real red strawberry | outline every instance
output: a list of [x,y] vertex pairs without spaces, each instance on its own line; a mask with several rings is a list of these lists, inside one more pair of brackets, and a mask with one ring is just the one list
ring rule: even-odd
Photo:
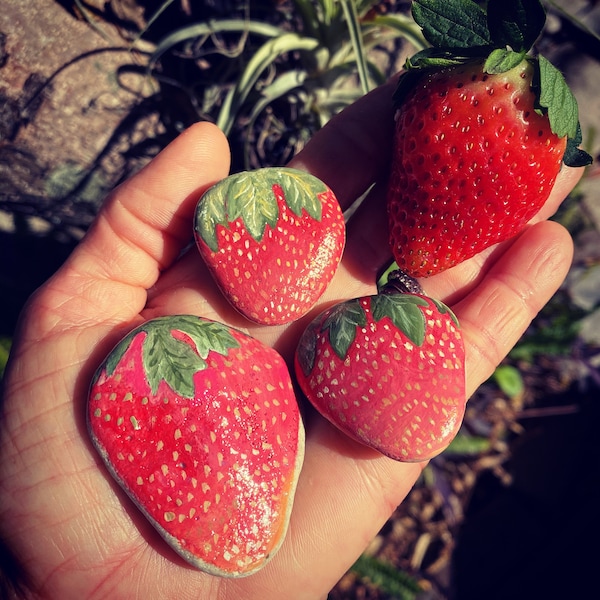
[[401,77],[395,96],[396,116],[394,146],[388,196],[391,247],[398,267],[413,277],[430,276],[458,264],[494,244],[518,234],[547,200],[563,161],[572,166],[590,163],[590,157],[576,147],[581,141],[577,105],[561,74],[543,57],[533,58],[526,54],[543,28],[545,13],[538,1],[490,0],[486,12],[477,4],[468,0],[415,0],[412,13],[432,46],[407,61],[407,73]]
[[428,460],[444,450],[456,434],[461,424],[466,404],[463,342],[455,316],[445,305],[422,294],[402,293],[384,293],[347,301],[330,308],[314,319],[302,335],[295,356],[295,369],[300,388],[319,412],[350,437],[394,459],[407,462]]
[[195,237],[198,248],[221,291],[240,312],[253,321],[270,325],[283,324],[296,320],[309,311],[325,290],[334,275],[342,255],[345,241],[345,228],[343,215],[333,192],[317,178],[303,171],[287,168],[264,168],[230,176],[208,190],[198,202],[195,218]]
[[279,354],[251,337],[219,323],[192,316],[182,315],[154,319],[135,329],[118,344],[96,372],[89,395],[87,414],[90,436],[111,474],[164,538],[187,562],[209,573],[229,577],[248,575],[263,567],[280,546],[286,532],[304,449],[303,428],[287,367]]

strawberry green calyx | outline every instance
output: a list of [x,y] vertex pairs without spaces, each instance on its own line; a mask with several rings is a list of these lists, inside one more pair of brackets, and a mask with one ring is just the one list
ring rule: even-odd
[[[341,361],[346,360],[350,349],[356,338],[358,329],[367,326],[367,315],[364,302],[357,298],[337,305],[330,309],[318,328],[308,328],[298,348],[298,361],[306,376],[314,369],[316,341],[317,337],[326,334],[329,344]],[[427,325],[426,318],[422,309],[429,305],[424,296],[411,293],[392,293],[388,291],[370,297],[370,310],[373,321],[377,323],[388,318],[397,330],[418,347],[423,346]],[[449,307],[437,300],[429,299],[438,309],[441,314],[448,313],[458,328],[458,321]]]
[[[146,323],[133,330],[116,346],[106,363],[106,372],[108,376],[112,375],[118,364],[136,336],[143,332],[145,336],[142,346],[142,356],[144,372],[153,394],[157,391],[162,380],[176,393],[184,398],[192,398],[194,394],[193,375],[207,367],[206,359],[210,352],[216,352],[224,356],[228,354],[229,349],[239,347],[239,342],[232,336],[228,327],[218,322],[199,319],[193,316],[180,315],[175,317],[160,317]],[[183,340],[182,336],[186,338],[192,345]]]
[[592,162],[592,158],[577,147],[581,142],[581,135],[577,102],[560,72],[543,55],[535,58],[529,55],[545,24],[546,14],[539,0],[489,0],[486,10],[471,0],[414,0],[412,4],[413,18],[422,29],[424,36],[431,46],[409,58],[405,65],[407,73],[401,78],[394,97],[395,106],[401,104],[405,95],[414,85],[424,71],[437,70],[476,61],[483,61],[483,72],[489,74],[507,73],[527,60],[534,66],[533,89],[537,99],[537,111],[548,116],[551,129],[559,138],[567,137],[567,147],[563,159],[568,166],[584,166]]
[[261,241],[268,224],[272,229],[276,226],[279,216],[279,209],[276,196],[273,191],[276,186],[283,190],[285,201],[292,212],[300,217],[304,210],[316,221],[320,221],[322,217],[322,206],[317,197],[327,191],[325,184],[315,177],[305,172],[289,168],[264,168],[249,172],[245,171],[231,176],[213,188],[220,193],[207,194],[204,201],[200,204],[196,220],[196,232],[213,251],[218,250],[217,231],[218,225],[228,228],[231,222],[240,218],[254,241]]
[[[378,293],[381,296],[385,296],[402,294],[407,298],[420,296],[425,297],[425,293],[418,280],[399,269],[395,269],[389,272],[386,284],[382,286]],[[434,298],[427,297],[436,307],[440,314],[447,314],[458,328],[460,328],[459,322],[453,311],[443,302]],[[390,314],[395,325],[400,329],[403,329],[399,324],[399,320],[395,318]],[[422,344],[421,335],[419,332],[418,337],[421,342],[419,343],[413,339],[418,346]]]

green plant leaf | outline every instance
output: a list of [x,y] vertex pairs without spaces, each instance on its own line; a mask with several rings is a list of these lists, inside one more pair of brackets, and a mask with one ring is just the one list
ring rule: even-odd
[[251,33],[269,38],[275,38],[285,33],[285,30],[264,22],[235,19],[228,20],[211,20],[207,22],[197,23],[177,29],[160,40],[150,58],[148,69],[152,70],[162,55],[182,43],[188,41],[197,39],[206,36],[222,33],[239,33],[244,35]]
[[388,28],[396,32],[399,36],[407,39],[414,47],[418,51],[422,50],[428,45],[422,33],[421,29],[417,27],[413,19],[401,14],[388,14],[386,15],[379,15],[375,16],[372,22],[375,26],[380,27]]
[[580,167],[590,165],[593,161],[593,157],[584,150],[579,148],[579,146],[582,142],[582,134],[580,125],[578,122],[577,135],[573,138],[568,138],[565,153],[563,157],[563,161],[567,166],[574,167]]
[[8,361],[12,344],[12,340],[9,338],[4,336],[0,336],[0,381],[4,374],[5,368]]
[[300,17],[302,24],[302,30],[312,37],[316,37],[319,35],[320,23],[316,8],[316,4],[310,0],[293,0],[297,13]]
[[340,0],[344,13],[351,41],[354,51],[357,69],[363,93],[366,94],[370,89],[366,59],[363,41],[363,35],[356,8],[355,0]]
[[320,43],[316,39],[301,36],[295,33],[284,33],[266,42],[255,52],[235,86],[230,91],[227,95],[217,119],[217,125],[225,134],[229,134],[237,116],[238,112],[264,70],[280,56],[286,53],[301,50],[314,51]]
[[345,360],[350,346],[356,337],[356,328],[366,326],[366,315],[358,299],[355,299],[336,305],[324,321],[321,327],[322,332],[328,330],[330,345],[341,360]]
[[377,274],[377,278],[376,282],[378,293],[385,287],[388,282],[389,274],[399,270],[399,266],[395,260],[393,260],[382,269],[380,273]]
[[487,24],[486,11],[477,4],[471,0],[413,0],[412,5],[412,12],[414,20],[422,27],[424,37],[434,46],[441,48],[468,48],[486,46],[491,45],[491,39]]
[[[409,72],[422,69],[429,69],[433,68],[437,69],[459,65],[472,61],[474,58],[480,59],[489,51],[489,47],[483,51],[481,47],[474,48],[446,49],[429,47],[407,58],[404,66]],[[406,79],[406,74],[404,74],[400,81]]]
[[493,378],[501,390],[505,394],[510,398],[514,398],[520,396],[525,391],[525,385],[523,379],[519,370],[511,365],[505,364],[497,367],[493,374]]
[[444,452],[445,455],[476,456],[490,450],[491,444],[489,437],[468,435],[460,432],[450,443],[448,447]]
[[424,313],[420,310],[419,306],[428,306],[427,301],[419,296],[408,294],[382,294],[371,297],[371,308],[374,320],[379,321],[385,317],[390,318],[396,328],[400,331],[417,346],[421,346],[425,338],[426,321]]
[[[148,17],[146,23],[131,43],[130,47],[134,48],[139,41],[147,32],[150,28],[157,20],[160,16],[175,0],[164,0],[160,6]],[[78,7],[80,3],[78,0]]]
[[577,102],[560,71],[542,56],[538,56],[538,61],[540,94],[538,100],[541,107],[547,109],[552,131],[558,136],[573,138],[577,135],[579,118]]
[[[255,126],[256,121],[260,115],[271,103],[298,88],[302,87],[307,78],[307,71],[302,69],[296,69],[282,73],[270,84],[264,87],[260,91],[260,99],[255,102],[250,113],[246,127],[247,131],[253,131]],[[251,169],[251,146],[254,142],[252,136],[246,135],[244,145],[244,165],[247,170]]]
[[546,18],[546,13],[544,8],[538,0],[489,0],[487,7],[487,18],[488,26],[494,45],[499,48],[508,47],[516,52],[527,52],[532,46],[543,30]]
[[363,578],[367,579],[379,590],[385,594],[397,600],[416,600],[418,594],[424,592],[417,580],[406,573],[396,568],[391,564],[383,561],[374,556],[362,555],[350,569]]

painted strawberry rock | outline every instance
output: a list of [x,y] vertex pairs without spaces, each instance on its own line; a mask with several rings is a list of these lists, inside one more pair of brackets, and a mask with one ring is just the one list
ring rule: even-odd
[[303,429],[287,366],[278,354],[255,339],[222,324],[193,316],[181,315],[153,319],[135,329],[118,344],[95,373],[89,394],[87,417],[91,438],[111,474],[163,537],[187,562],[209,573],[229,577],[249,575],[264,566],[280,546],[286,532],[304,449]]
[[394,97],[396,107],[394,145],[388,196],[391,247],[398,267],[413,277],[430,276],[458,264],[490,246],[518,234],[547,200],[563,162],[572,166],[588,164],[592,158],[576,147],[581,141],[577,104],[562,75],[542,56],[532,58],[526,54],[544,27],[545,13],[538,0],[489,0],[486,11],[472,0],[415,0],[412,4],[413,15],[431,46],[408,60]]
[[287,168],[265,168],[231,175],[208,190],[199,201],[196,209],[194,230],[197,247],[223,294],[246,317],[256,322],[271,325],[287,323],[298,319],[312,307],[325,290],[337,269],[345,243],[345,227],[343,215],[333,192],[317,178],[303,171]]
[[458,431],[466,405],[463,343],[455,316],[445,305],[424,295],[408,293],[382,293],[346,301],[326,310],[309,325],[301,337],[295,356],[295,370],[301,389],[319,412],[350,437],[396,460],[407,462],[427,460],[444,450]]

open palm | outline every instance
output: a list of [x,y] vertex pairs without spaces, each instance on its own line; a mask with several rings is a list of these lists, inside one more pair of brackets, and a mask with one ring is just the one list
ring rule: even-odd
[[[20,596],[59,599],[133,598],[221,599],[322,598],[354,561],[415,483],[423,465],[396,463],[347,439],[309,409],[306,414],[306,455],[287,538],[277,556],[259,573],[243,579],[218,579],[192,569],[171,551],[113,482],[89,442],[85,426],[85,398],[94,369],[118,339],[141,321],[160,315],[188,313],[212,318],[238,327],[277,349],[289,363],[306,319],[288,326],[268,327],[251,324],[231,308],[220,295],[196,251],[181,252],[190,244],[192,215],[199,193],[229,173],[229,150],[224,136],[212,124],[200,123],[187,130],[141,172],[111,193],[89,233],[59,272],[32,297],[23,313],[6,375],[0,433],[0,539],[12,561],[12,577],[20,583]],[[467,386],[470,394],[485,380],[564,279],[571,257],[571,239],[560,225],[542,220],[552,214],[580,175],[578,170],[564,169],[541,216],[515,241],[498,246],[452,270],[423,282],[426,292],[451,304],[462,325],[467,351]],[[389,86],[378,89],[345,111],[320,132],[292,164],[319,176],[334,190],[344,209],[375,183],[371,193],[349,222],[346,253],[336,276],[316,310],[334,302],[375,292],[375,273],[390,259],[382,185],[385,181],[391,145]]]

